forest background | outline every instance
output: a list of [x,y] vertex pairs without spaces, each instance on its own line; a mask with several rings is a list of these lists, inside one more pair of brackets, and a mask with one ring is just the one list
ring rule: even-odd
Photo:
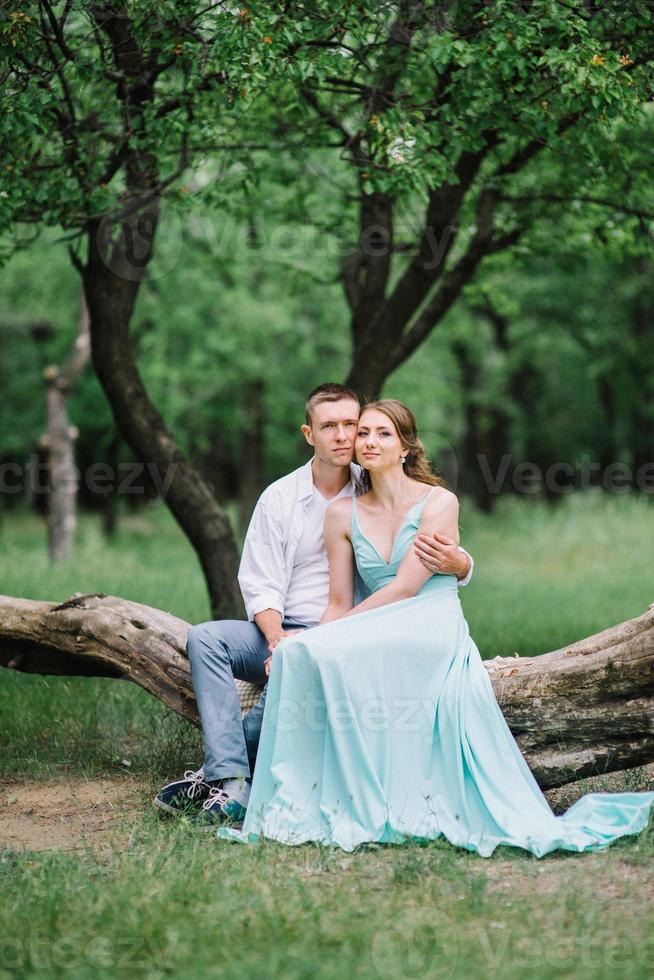
[[[102,512],[108,535],[115,529],[117,498],[136,507],[159,489],[199,556],[215,615],[241,608],[234,578],[240,539],[260,489],[307,458],[299,431],[305,393],[324,379],[349,381],[366,397],[382,393],[407,400],[415,410],[428,451],[452,488],[488,513],[503,494],[559,502],[572,491],[654,494],[653,198],[651,176],[653,28],[646,4],[478,3],[255,4],[235,9],[189,3],[112,6],[8,4],[3,26],[5,72],[0,214],[5,229],[0,314],[0,502],[6,511],[26,503],[45,512],[61,488],[69,503],[50,519],[50,553],[65,556],[72,547],[73,442],[82,507]],[[92,364],[66,364],[76,341],[90,346]]]
[[[322,0],[227,3],[190,0],[1,0],[0,19],[0,587],[6,624],[20,598],[64,603],[73,593],[106,593],[168,611],[188,622],[243,613],[236,580],[239,547],[260,489],[309,458],[299,431],[307,391],[325,380],[348,381],[365,397],[381,393],[408,401],[435,466],[461,498],[462,541],[476,558],[473,581],[460,598],[482,656],[537,656],[637,616],[652,602],[654,466],[654,195],[652,175],[654,25],[645,0]],[[158,820],[149,802],[160,785],[203,757],[200,732],[139,687],[105,676],[37,676],[47,643],[23,663],[9,641],[0,672],[0,977],[215,977],[470,977],[651,977],[653,960],[652,827],[600,853],[535,858],[501,847],[487,862],[442,841],[344,854],[325,848],[225,847],[185,822]],[[557,813],[588,791],[652,789],[654,767],[646,765],[558,785],[546,795]],[[626,706],[638,737],[624,744],[647,745],[646,691]],[[619,675],[608,667],[607,718],[619,717]]]

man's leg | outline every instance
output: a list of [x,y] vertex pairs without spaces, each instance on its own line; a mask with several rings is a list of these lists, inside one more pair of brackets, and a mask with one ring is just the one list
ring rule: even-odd
[[267,683],[259,699],[243,718],[243,727],[250,771],[253,774],[259,744],[267,691]]
[[263,686],[266,682],[264,663],[269,654],[264,636],[255,624],[241,621],[214,621],[191,627],[188,636],[187,647],[196,699],[201,718],[205,746],[204,779],[208,781],[237,777],[249,777],[251,773],[239,699],[233,678],[250,681]]

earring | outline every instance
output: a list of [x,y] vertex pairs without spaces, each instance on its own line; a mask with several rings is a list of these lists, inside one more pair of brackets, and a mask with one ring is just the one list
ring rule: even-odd
[[402,465],[405,465],[406,463],[406,456],[402,456],[401,459]]

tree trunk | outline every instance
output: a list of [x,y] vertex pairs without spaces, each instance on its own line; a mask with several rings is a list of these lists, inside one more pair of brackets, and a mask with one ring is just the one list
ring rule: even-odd
[[647,258],[641,258],[637,264],[641,283],[635,299],[635,307],[633,311],[634,356],[634,391],[632,435],[631,444],[632,450],[632,468],[635,476],[642,467],[654,464],[654,407],[652,403],[654,364],[653,347],[654,293],[654,264]]
[[[498,703],[537,781],[544,790],[584,777],[654,762],[654,605],[645,614],[559,650],[531,658],[497,657],[486,663]],[[26,673],[122,678],[134,681],[193,724],[199,724],[185,647],[188,624],[166,612],[110,596],[76,596],[61,604],[0,596],[0,665]],[[237,681],[243,708],[253,705],[259,689]]]
[[491,419],[484,424],[479,399],[481,387],[479,367],[465,342],[456,340],[452,346],[452,351],[458,363],[461,374],[461,388],[463,395],[465,418],[465,432],[461,441],[458,474],[457,492],[470,496],[478,508],[485,513],[491,513],[501,489],[493,487],[493,480],[489,480],[489,474],[494,476],[500,472],[503,455],[508,452],[508,433],[509,419],[503,406],[499,406],[487,413]]
[[77,429],[71,425],[68,413],[67,402],[77,380],[90,360],[90,342],[88,310],[81,290],[78,330],[77,338],[63,367],[49,366],[44,373],[47,384],[47,435],[44,442],[49,454],[48,543],[50,561],[57,562],[66,559],[71,554],[74,543],[77,519],[78,474],[75,465],[74,443],[77,436]]
[[[237,582],[238,553],[228,518],[199,472],[183,454],[150,400],[139,373],[130,344],[129,325],[146,262],[143,258],[137,263],[128,249],[135,239],[145,253],[151,248],[158,215],[158,203],[146,197],[145,204],[123,218],[123,228],[118,245],[107,241],[107,230],[98,224],[89,229],[88,262],[81,269],[90,315],[93,363],[112,409],[117,428],[138,459],[143,461],[149,475],[198,555],[208,588],[212,615],[217,619],[242,615],[243,605]],[[143,226],[148,223],[149,233],[144,245]]]
[[222,505],[230,498],[230,477],[232,481],[234,468],[231,461],[221,425],[216,424],[210,433],[208,451],[203,461],[203,470],[218,502]]

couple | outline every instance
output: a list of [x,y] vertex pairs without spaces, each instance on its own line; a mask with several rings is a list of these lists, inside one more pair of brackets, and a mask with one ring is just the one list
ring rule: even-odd
[[[576,851],[595,850],[646,827],[654,793],[587,794],[561,817],[555,817],[524,760],[497,705],[487,672],[469,635],[457,596],[457,578],[469,579],[472,561],[458,546],[458,501],[430,472],[411,412],[398,401],[382,400],[360,408],[355,394],[342,386],[323,385],[309,396],[304,436],[316,452],[311,463],[269,487],[258,504],[247,536],[239,578],[252,623],[212,623],[191,629],[188,648],[206,745],[204,769],[164,788],[155,802],[170,810],[198,799],[207,814],[244,822],[241,830],[219,827],[218,835],[248,841],[264,836],[290,845],[309,841],[336,844],[348,851],[366,841],[389,842],[444,836],[452,843],[488,857],[499,843],[524,848],[539,857],[557,848]],[[241,723],[233,676],[263,682],[270,666],[267,692]],[[353,451],[362,469],[348,469]]]

